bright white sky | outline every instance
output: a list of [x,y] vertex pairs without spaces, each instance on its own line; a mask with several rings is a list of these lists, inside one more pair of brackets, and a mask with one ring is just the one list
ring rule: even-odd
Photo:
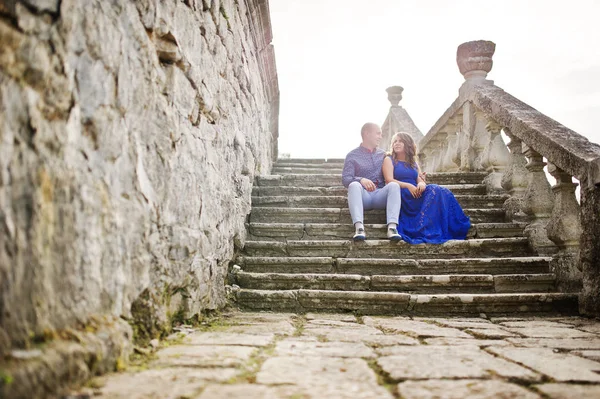
[[458,89],[464,80],[456,64],[456,48],[463,42],[482,39],[496,42],[494,65],[488,77],[497,85],[521,100],[593,141],[600,144],[600,0],[506,0],[500,1],[462,0],[269,0],[281,96],[279,153],[290,153],[292,157],[323,158],[341,158],[360,143],[360,127],[368,120],[382,125],[390,108],[385,88],[396,84],[404,87],[402,106],[408,111],[418,128],[425,134],[458,95]]

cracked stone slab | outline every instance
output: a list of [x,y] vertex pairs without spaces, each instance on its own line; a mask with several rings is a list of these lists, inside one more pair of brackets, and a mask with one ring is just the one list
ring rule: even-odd
[[345,321],[326,319],[314,319],[310,320],[306,323],[306,327],[317,327],[328,326],[346,328],[352,328],[354,327],[359,328],[363,328],[364,325],[360,324],[355,321]]
[[568,354],[562,353],[555,353],[552,349],[546,348],[521,348],[501,347],[503,348],[489,347],[488,351],[502,357],[524,365],[545,375],[559,382],[579,381],[592,382],[600,382],[600,363]]
[[457,338],[429,338],[425,339],[425,343],[429,345],[441,345],[458,346],[462,345],[483,347],[492,346],[511,346],[512,344],[504,340],[492,339],[479,339],[473,338],[469,339]]
[[518,335],[514,333],[498,328],[470,328],[465,330],[465,332],[469,333],[478,338],[487,339],[498,339],[510,337],[518,337]]
[[502,326],[514,328],[572,328],[573,326],[555,321],[543,320],[536,320],[532,321],[512,321],[498,323]]
[[423,346],[409,347],[411,346],[385,348],[391,355],[379,358],[377,362],[381,368],[389,374],[393,380],[417,379],[490,378],[495,375],[527,381],[540,381],[539,375],[523,367],[500,358],[495,357],[476,346],[428,346]]
[[229,327],[224,331],[231,333],[251,334],[258,335],[269,335],[273,334],[278,335],[290,335],[294,333],[296,329],[289,321],[281,321],[279,322],[268,322],[253,324],[237,324]]
[[223,345],[246,346],[264,347],[270,345],[274,338],[274,334],[266,334],[262,335],[221,332],[197,332],[188,336],[184,339],[183,343],[187,345]]
[[305,341],[292,339],[288,339],[277,343],[275,351],[278,356],[305,356],[328,357],[359,358],[371,358],[375,357],[375,352],[361,342],[323,342]]
[[600,385],[581,385],[575,384],[553,383],[537,385],[534,387],[551,399],[594,398],[600,398]]
[[572,354],[586,358],[595,361],[600,362],[600,350],[584,350],[580,351],[575,351],[571,352]]
[[234,312],[223,315],[224,320],[232,324],[249,324],[253,323],[274,322],[288,322],[292,320],[297,316],[293,313],[282,313],[260,312]]
[[598,336],[592,333],[577,330],[573,328],[555,327],[536,327],[514,328],[507,327],[507,330],[528,338],[558,338],[562,339],[579,338],[598,338]]
[[400,333],[415,337],[443,337],[466,338],[470,338],[470,335],[457,329],[437,326],[437,325],[424,322],[411,320],[390,318],[373,318],[373,322],[380,328],[386,331],[392,331],[396,333]]
[[372,337],[384,336],[381,331],[371,327],[361,325],[360,329],[356,327],[348,328],[332,328],[327,326],[317,327],[308,327],[303,331],[303,335],[317,337],[329,341],[356,342],[360,342]]
[[311,313],[307,313],[305,316],[306,320],[310,321],[314,323],[319,323],[323,321],[334,321],[348,323],[356,323],[357,319],[355,315],[349,314],[331,314]]
[[403,399],[437,399],[441,398],[448,399],[511,399],[515,398],[526,399],[541,399],[540,395],[532,392],[520,386],[506,382],[494,380],[490,381],[480,380],[462,380],[458,381],[438,380],[429,380],[425,381],[408,381],[398,384],[397,391]]
[[430,319],[423,319],[423,321],[431,320],[431,321],[444,327],[457,328],[474,328],[478,329],[483,328],[496,328],[498,326],[485,319],[462,320],[442,319],[438,319],[432,318]]
[[96,380],[97,384],[102,385],[99,396],[93,396],[102,399],[146,399],[150,398],[173,399],[178,399],[182,397],[192,397],[201,389],[211,382],[224,382],[236,375],[237,371],[232,368],[168,368],[164,369],[155,369],[147,370],[136,373],[125,373],[109,375]]
[[386,389],[378,385],[375,373],[368,365],[365,360],[353,358],[319,357],[309,356],[302,357],[291,356],[271,357],[263,364],[256,378],[256,383],[274,385],[289,384],[304,388],[310,397],[321,398],[325,397],[354,399],[359,398],[377,398],[392,399],[393,397]]
[[249,358],[257,349],[253,347],[237,346],[204,346],[178,345],[163,349],[157,352],[158,359],[151,364],[154,366],[177,366],[200,367],[234,367],[239,366],[249,359]]
[[306,396],[304,389],[296,386],[269,386],[254,384],[242,384],[228,385],[210,384],[204,389],[202,393],[197,399],[220,399],[224,398],[233,399],[268,399],[291,398],[297,398],[299,399],[310,398],[310,396]]
[[600,349],[600,339],[588,339],[584,338],[564,339],[542,338],[508,338],[505,340],[519,347],[537,348],[541,347],[568,350],[591,350]]

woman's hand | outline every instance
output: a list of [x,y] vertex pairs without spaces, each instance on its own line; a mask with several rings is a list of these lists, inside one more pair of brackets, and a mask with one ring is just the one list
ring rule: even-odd
[[410,191],[411,195],[415,198],[420,198],[421,194],[418,189],[418,188],[413,185],[409,183],[404,183],[405,187],[403,188],[407,188]]
[[422,182],[419,182],[417,185],[417,189],[420,195],[424,192],[426,187],[426,183]]

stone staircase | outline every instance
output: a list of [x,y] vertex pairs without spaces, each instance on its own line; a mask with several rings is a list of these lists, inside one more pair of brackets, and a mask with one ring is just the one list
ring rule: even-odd
[[505,222],[502,205],[508,196],[487,194],[483,181],[485,172],[428,174],[428,182],[446,186],[454,193],[473,225],[466,241],[449,241],[443,245],[395,243],[387,241],[384,210],[365,211],[366,241],[354,243],[350,238],[353,233],[346,197],[346,190],[341,184],[342,159],[281,159],[275,164],[271,175],[257,177],[252,193],[252,209],[248,223],[248,239],[241,255],[237,258],[232,277],[241,289],[236,293],[239,307],[255,310],[297,311],[350,311],[365,314],[494,314],[544,312],[574,313],[577,308],[577,294],[556,293],[554,275],[548,270],[551,258],[538,256],[532,251],[523,232],[523,225]]

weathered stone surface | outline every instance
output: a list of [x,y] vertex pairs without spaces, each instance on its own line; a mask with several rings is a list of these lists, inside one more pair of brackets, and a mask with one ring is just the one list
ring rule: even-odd
[[337,322],[342,322],[345,324],[338,324],[341,325],[346,325],[350,323],[356,323],[357,321],[356,316],[348,314],[328,314],[310,313],[310,312],[305,315],[305,319],[314,324],[321,324],[332,321]]
[[533,399],[538,399],[542,397],[517,385],[501,381],[462,380],[458,381],[429,380],[427,381],[407,381],[397,385],[397,390],[403,399],[435,399],[439,398],[452,399],[510,399],[514,398]]
[[[276,153],[277,81],[273,58],[269,58],[270,26],[268,14],[254,12],[259,4],[224,1],[211,8],[197,7],[198,2],[122,1],[112,4],[99,0],[22,0],[18,12],[0,22],[0,39],[3,55],[0,60],[0,231],[0,274],[4,280],[1,296],[0,323],[14,345],[25,346],[31,335],[35,339],[86,320],[92,314],[123,316],[153,326],[137,331],[153,338],[170,325],[169,315],[181,310],[186,318],[206,309],[221,308],[225,303],[224,280],[236,246],[242,246],[246,236],[244,220],[250,209],[250,193],[254,176],[269,169]],[[145,296],[134,313],[131,309],[141,295]]]
[[327,341],[358,342],[360,342],[370,337],[377,336],[383,336],[383,333],[379,330],[372,327],[361,325],[357,325],[358,327],[353,326],[345,328],[344,327],[332,328],[329,326],[319,326],[317,327],[307,326],[302,334],[309,336],[314,336]]
[[115,318],[107,318],[103,321],[89,326],[90,331],[67,330],[64,334],[72,338],[69,342],[58,338],[40,346],[41,356],[26,360],[22,359],[18,360],[8,358],[0,360],[0,398],[6,398],[25,399],[44,398],[57,395],[70,385],[78,385],[95,375],[114,371],[118,365],[125,365],[132,351],[131,338],[133,334],[131,328],[125,321]]
[[[267,346],[274,340],[274,334],[257,335],[250,333],[240,334],[242,333],[220,332],[202,332],[191,334],[182,341],[188,345],[222,345],[245,346],[251,346],[262,347]],[[252,326],[248,328],[252,331]]]
[[237,371],[232,368],[222,368],[172,368],[148,370],[137,373],[126,373],[106,376],[106,378],[99,379],[93,384],[102,386],[99,396],[93,395],[103,399],[146,399],[153,398],[176,399],[183,397],[192,397],[204,387],[212,381],[224,382],[236,375]]
[[497,339],[482,339],[446,338],[428,338],[424,340],[426,344],[434,346],[437,345],[441,345],[458,346],[462,345],[483,347],[492,346],[511,346],[512,344],[508,341]]
[[600,350],[586,350],[582,351],[575,351],[571,352],[572,354],[580,356],[597,362],[600,362]]
[[561,399],[584,398],[595,398],[600,397],[600,385],[586,385],[570,384],[550,383],[552,384],[535,385],[534,387],[551,399]]
[[506,340],[516,346],[524,347],[537,348],[542,347],[568,350],[579,349],[600,349],[600,339],[595,338],[591,339],[587,338],[571,338],[567,339],[543,338],[507,338]]
[[556,321],[548,320],[537,320],[533,320],[519,321],[508,321],[500,322],[499,324],[504,327],[515,328],[569,328],[573,326],[567,324]]
[[282,335],[289,335],[294,333],[295,329],[291,323],[287,321],[281,321],[279,322],[271,322],[240,324],[234,325],[227,328],[227,332],[236,333],[253,334],[257,334],[270,336],[271,334]]
[[239,346],[189,346],[179,345],[166,348],[158,352],[158,359],[151,364],[155,367],[175,366],[216,367],[232,367],[239,366],[249,358],[257,349],[253,347]]
[[372,358],[376,356],[373,350],[369,348],[362,343],[358,342],[311,342],[295,340],[290,338],[277,343],[275,350],[278,356],[305,356],[328,357],[357,358]]
[[578,357],[573,355],[561,353],[555,353],[552,349],[546,348],[530,348],[490,347],[487,350],[495,354],[523,365],[548,376],[559,382],[574,381],[600,382],[600,363]]
[[415,337],[441,337],[464,338],[470,338],[469,335],[457,329],[451,328],[440,327],[436,325],[423,322],[403,319],[389,318],[383,318],[373,317],[365,320],[365,324],[374,325],[386,331],[409,335]]
[[245,399],[249,398],[256,399],[268,399],[291,398],[310,398],[305,389],[294,386],[269,386],[254,384],[245,384],[227,385],[211,384],[205,388],[197,399],[220,399],[224,398],[233,399]]
[[497,328],[497,326],[484,318],[463,319],[456,318],[456,319],[429,318],[414,318],[417,320],[429,322],[433,322],[440,325],[445,327],[460,328],[474,328],[478,329],[483,328]]
[[384,388],[378,385],[375,374],[369,367],[365,361],[361,359],[338,358],[328,357],[274,357],[266,360],[256,378],[256,382],[260,384],[292,384],[310,390],[312,397],[363,398],[392,398],[391,394]]
[[500,328],[470,328],[465,330],[465,332],[469,333],[478,338],[483,339],[497,339],[511,337],[517,337],[518,335],[502,329]]
[[493,375],[498,375],[507,378],[512,378],[529,381],[538,381],[540,376],[522,367],[491,355],[475,346],[459,346],[455,347],[445,346],[420,346],[414,347],[407,346],[384,348],[389,353],[393,353],[393,355],[381,357],[376,361],[394,380],[415,379],[442,379],[465,378],[489,378]]
[[559,327],[537,327],[514,328],[507,328],[507,330],[528,338],[554,338],[558,339],[577,338],[598,338],[598,336],[592,333],[576,330],[578,329]]

